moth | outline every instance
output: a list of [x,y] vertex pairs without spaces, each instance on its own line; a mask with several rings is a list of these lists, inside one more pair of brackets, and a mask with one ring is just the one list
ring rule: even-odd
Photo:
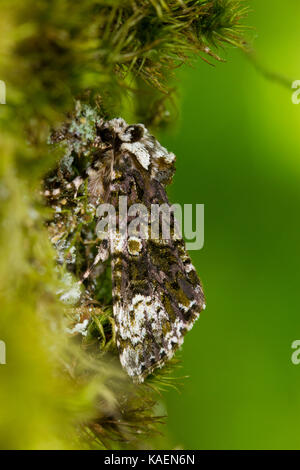
[[[205,306],[205,299],[201,283],[188,255],[182,238],[174,237],[165,240],[151,238],[150,229],[146,237],[121,237],[117,227],[112,234],[108,243],[100,244],[97,262],[111,256],[113,292],[113,314],[115,322],[116,335],[121,364],[128,374],[137,382],[141,382],[151,373],[172,357],[177,349],[182,345],[185,333],[190,330]],[[142,124],[128,125],[123,119],[119,118],[106,122],[100,121],[97,126],[97,147],[99,151],[93,167],[89,172],[89,189],[90,198],[112,203],[118,212],[118,201],[121,196],[127,196],[128,206],[139,203],[150,209],[152,205],[170,204],[166,193],[166,186],[171,183],[175,168],[175,154],[167,152]],[[174,234],[175,219],[173,219],[171,228]]]
[[[185,244],[181,236],[175,236],[176,219],[172,214],[170,231],[171,236],[166,239],[152,237],[150,226],[145,237],[121,235],[119,224],[110,233],[108,239],[100,241],[95,258],[87,263],[90,267],[83,276],[83,282],[87,283],[91,275],[97,275],[97,267],[111,259],[113,313],[117,346],[123,368],[135,382],[141,382],[157,368],[162,367],[182,344],[186,333],[192,328],[201,311],[205,309],[205,299],[201,283],[192,262],[185,249]],[[170,206],[166,192],[166,188],[172,181],[175,170],[175,155],[167,151],[149,132],[143,124],[129,125],[122,119],[118,118],[107,121],[100,119],[90,111],[86,111],[84,117],[77,117],[77,122],[56,135],[53,140],[57,142],[69,141],[69,148],[57,171],[48,178],[46,193],[52,197],[60,197],[73,187],[78,191],[80,186],[86,188],[90,206],[96,208],[99,204],[108,203],[115,207],[116,218],[120,220],[119,207],[119,199],[126,196],[129,209],[133,204],[141,204],[151,211],[151,206],[164,204]],[[66,235],[57,234],[57,227],[63,224],[59,218],[63,212],[60,205],[56,205],[56,221],[52,225],[56,247],[66,247]],[[86,167],[81,170],[76,169],[76,178],[72,166],[75,159],[81,166],[83,161],[87,161]],[[72,207],[72,212],[84,213],[86,209],[83,205],[79,212],[79,207]],[[87,232],[86,236],[89,244],[91,238],[97,236]],[[162,225],[164,216],[162,215],[157,224]],[[132,220],[128,217],[128,227]],[[69,225],[74,229],[72,220]],[[84,219],[79,222],[84,226]]]

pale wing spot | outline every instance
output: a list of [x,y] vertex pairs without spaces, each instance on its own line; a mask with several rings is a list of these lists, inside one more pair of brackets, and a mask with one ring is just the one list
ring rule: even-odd
[[142,351],[138,349],[134,349],[128,346],[124,348],[124,349],[120,355],[120,361],[123,367],[127,372],[129,376],[133,377],[137,377],[141,375],[142,373],[144,363],[141,360]]
[[123,143],[121,147],[124,150],[126,150],[134,154],[138,160],[141,165],[147,170],[148,170],[150,163],[150,155],[148,151],[145,147],[145,145],[140,142],[136,142],[132,143]]
[[194,300],[190,302],[188,306],[183,306],[185,305],[178,303],[180,304],[178,304],[180,308],[184,310],[184,312],[188,313],[187,312],[195,305],[196,305],[196,301]]
[[138,256],[140,253],[142,249],[142,242],[139,238],[135,237],[130,237],[128,240],[128,253],[134,256]]

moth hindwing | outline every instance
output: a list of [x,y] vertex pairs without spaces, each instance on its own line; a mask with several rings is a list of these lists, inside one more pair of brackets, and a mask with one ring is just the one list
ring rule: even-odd
[[[89,184],[88,188],[91,200],[111,204],[115,208],[117,224],[110,232],[109,248],[111,256],[113,291],[113,312],[116,328],[117,345],[122,366],[135,381],[141,382],[155,369],[162,366],[182,344],[186,332],[191,329],[200,312],[205,308],[205,300],[200,281],[187,253],[182,238],[175,235],[175,218],[171,218],[170,239],[153,238],[149,218],[144,225],[144,236],[129,234],[129,226],[132,221],[130,214],[130,208],[138,203],[150,211],[153,206],[169,205],[165,187],[171,182],[175,169],[175,156],[160,145],[142,124],[128,126],[123,119],[114,119],[108,122],[98,121],[96,144],[98,150],[93,166],[89,171]],[[126,225],[121,233],[120,199],[127,198],[128,214]],[[163,222],[164,215],[157,220],[160,229]]]

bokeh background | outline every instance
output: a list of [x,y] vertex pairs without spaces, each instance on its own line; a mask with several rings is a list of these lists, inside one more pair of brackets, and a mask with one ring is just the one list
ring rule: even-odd
[[[241,52],[230,49],[222,54],[229,62],[212,67],[199,63],[181,70],[177,75],[181,98],[181,118],[176,130],[162,136],[163,143],[177,154],[177,173],[170,193],[173,203],[205,203],[205,245],[203,250],[190,253],[204,284],[207,300],[207,309],[186,339],[182,353],[182,375],[190,375],[180,393],[169,391],[166,401],[169,418],[169,435],[172,443],[188,449],[277,449],[300,448],[299,422],[300,414],[300,367],[291,363],[291,343],[300,337],[300,250],[299,242],[300,224],[299,210],[300,206],[300,106],[293,105],[291,100],[292,90],[264,78]],[[288,78],[290,82],[300,78],[300,5],[298,0],[253,0],[247,23],[253,25],[254,44],[258,59],[263,66]]]

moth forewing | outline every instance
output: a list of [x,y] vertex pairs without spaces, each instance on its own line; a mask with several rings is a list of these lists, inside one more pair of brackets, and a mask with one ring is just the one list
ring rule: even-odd
[[[102,167],[102,174],[110,174],[110,181],[107,187],[107,200],[114,205],[118,222],[120,222],[119,199],[126,195],[129,209],[126,230],[121,225],[110,233],[110,248],[112,260],[113,300],[113,312],[115,320],[118,347],[122,366],[135,381],[140,382],[157,368],[162,366],[182,344],[186,332],[191,329],[194,323],[205,306],[204,296],[200,281],[187,253],[182,239],[177,233],[174,216],[171,223],[171,237],[164,239],[151,236],[151,228],[146,226],[151,223],[151,217],[146,218],[143,214],[143,221],[147,220],[143,236],[130,232],[132,220],[130,208],[142,205],[148,209],[153,205],[169,204],[165,189],[166,185],[170,183],[175,170],[175,156],[159,144],[143,125],[128,126],[121,118],[100,124],[99,135],[104,145],[111,145],[110,150],[113,157],[106,172]],[[159,221],[159,228],[163,228],[164,215]]]

